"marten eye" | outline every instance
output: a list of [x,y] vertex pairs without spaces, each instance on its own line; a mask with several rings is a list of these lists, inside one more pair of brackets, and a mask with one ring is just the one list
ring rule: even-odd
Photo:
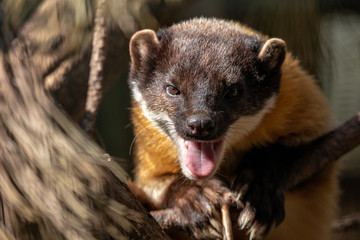
[[240,94],[240,90],[238,88],[234,87],[233,88],[229,88],[225,94],[225,97],[229,99],[233,99],[237,98]]
[[166,87],[166,91],[169,96],[174,97],[178,95],[180,95],[180,91],[174,86],[173,85],[169,85]]

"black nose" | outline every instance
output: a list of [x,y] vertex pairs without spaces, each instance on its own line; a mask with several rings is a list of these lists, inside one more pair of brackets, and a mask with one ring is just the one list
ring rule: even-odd
[[191,116],[187,119],[186,124],[191,135],[198,136],[205,136],[210,134],[214,131],[215,127],[215,123],[213,119],[211,117],[204,115],[195,115]]

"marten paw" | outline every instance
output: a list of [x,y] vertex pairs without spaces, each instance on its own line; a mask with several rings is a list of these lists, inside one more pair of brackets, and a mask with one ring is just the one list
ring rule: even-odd
[[222,239],[222,229],[220,209],[222,205],[231,203],[232,194],[229,188],[219,179],[213,178],[214,179],[200,180],[193,180],[195,181],[181,179],[177,180],[170,186],[166,196],[165,208],[174,208],[178,213],[176,218],[182,228],[188,232],[192,236],[197,239]]
[[276,181],[264,171],[256,172],[248,169],[242,171],[233,181],[230,188],[233,189],[236,194],[236,202],[243,203],[238,206],[242,209],[238,218],[238,224],[241,230],[247,230],[250,236],[250,239],[261,239],[267,234],[272,227],[276,226],[282,222],[285,216],[284,203],[284,193],[283,189],[275,184]]

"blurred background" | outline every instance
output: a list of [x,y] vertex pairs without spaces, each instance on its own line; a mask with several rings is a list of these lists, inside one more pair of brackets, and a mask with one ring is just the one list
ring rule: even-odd
[[[197,0],[184,3],[175,1],[161,1],[179,4],[179,10],[174,12],[169,16],[165,13],[160,13],[155,9],[150,9],[158,17],[161,27],[170,25],[179,21],[199,16],[223,18],[239,21],[270,36],[282,38],[287,42],[288,49],[300,60],[305,69],[316,77],[334,109],[339,124],[348,119],[360,110],[360,1],[356,0],[271,0],[263,1],[241,0]],[[131,158],[129,150],[133,138],[129,118],[129,93],[126,81],[128,75],[124,74],[109,90],[105,96],[101,107],[97,125],[106,147],[110,154],[127,159]],[[341,176],[342,193],[340,200],[340,216],[360,211],[360,147],[344,158]],[[337,234],[339,239],[360,239],[359,230],[350,230]],[[130,163],[127,169],[131,169]]]

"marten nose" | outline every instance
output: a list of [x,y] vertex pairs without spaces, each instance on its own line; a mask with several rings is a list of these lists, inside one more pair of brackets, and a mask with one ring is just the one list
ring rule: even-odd
[[215,127],[215,123],[211,117],[204,115],[195,115],[191,116],[187,119],[186,124],[191,134],[191,135],[198,136],[205,136],[210,134],[214,131]]

